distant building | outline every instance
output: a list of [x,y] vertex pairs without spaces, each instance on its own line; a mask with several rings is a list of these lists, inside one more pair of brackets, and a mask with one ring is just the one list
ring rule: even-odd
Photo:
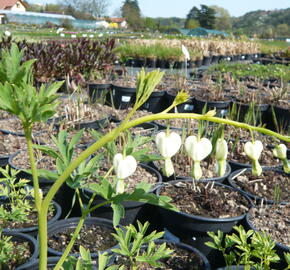
[[25,12],[27,8],[27,4],[24,2],[20,0],[0,0],[0,10],[4,10],[19,11]]

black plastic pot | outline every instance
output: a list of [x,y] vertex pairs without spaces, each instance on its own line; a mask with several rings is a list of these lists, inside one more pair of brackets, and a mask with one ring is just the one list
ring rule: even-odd
[[[70,228],[75,229],[77,226],[79,222],[80,218],[68,218],[70,219],[66,219],[60,220],[48,226],[48,237],[50,237],[65,230]],[[90,225],[95,225],[102,226],[110,230],[111,230],[113,234],[115,231],[112,221],[110,220],[100,218],[92,217],[93,218],[89,218],[85,219],[84,224],[85,225],[89,226]],[[62,252],[58,251],[49,247],[48,248],[48,254],[52,256],[60,256],[64,253]],[[92,258],[96,259],[99,255],[96,253],[91,253]],[[71,253],[68,255],[77,257],[81,254],[77,253]],[[101,250],[99,251],[103,251],[105,250]]]
[[[229,185],[234,188],[238,190],[247,196],[254,201],[258,203],[262,201],[263,199],[263,203],[268,204],[274,204],[275,202],[266,198],[264,198],[257,196],[256,195],[243,190],[237,185],[233,179],[239,174],[242,174],[242,172],[247,172],[253,170],[250,168],[246,168],[242,169],[235,171],[229,175],[228,180]],[[283,171],[278,170],[274,168],[268,167],[262,167],[263,171],[273,171],[273,170],[279,173],[286,175]],[[290,203],[290,199],[289,197],[289,201],[280,202],[283,204],[285,204]]]
[[[38,232],[38,226],[30,226],[32,227],[20,228],[2,228],[3,232],[8,233],[24,233],[32,236],[36,236]],[[53,203],[52,201],[55,210],[55,214],[48,222],[49,226],[50,225],[54,224],[60,217],[61,215],[61,208],[58,203],[57,203],[53,201]],[[6,201],[4,201],[0,202],[1,203]]]
[[[182,113],[190,113],[194,111],[194,97],[190,97],[186,102],[181,104],[176,107],[177,111],[177,112]],[[166,91],[165,98],[167,106],[167,107],[170,106],[173,102],[176,96],[176,94],[173,94],[168,91]]]
[[[26,270],[31,269],[27,266],[29,266],[31,262],[35,260],[38,256],[39,251],[39,247],[37,242],[34,238],[29,235],[23,234],[24,233],[10,232],[3,232],[3,234],[7,236],[11,236],[13,241],[22,242],[28,242],[32,252],[32,255],[29,260],[25,262],[25,263],[16,267],[16,270]],[[6,269],[5,267],[2,269]]]
[[156,68],[157,60],[156,58],[147,58],[146,61],[146,66],[150,68]]
[[[125,209],[125,215],[123,219],[121,219],[120,224],[125,225],[133,224],[135,221],[139,220],[141,221],[146,220],[151,217],[147,210],[146,203],[137,202],[131,201],[126,201],[122,203],[122,204]],[[96,217],[110,219],[110,221],[113,217],[113,213],[112,209],[110,205],[106,205],[99,208],[90,213],[92,217]],[[151,167],[145,164],[140,164],[141,167],[145,169],[152,174],[156,175],[158,179],[157,185],[162,182],[162,178],[158,171]],[[90,189],[82,189],[81,194],[84,204],[87,204],[93,193]],[[92,206],[97,205],[105,201],[101,196],[96,196],[92,205]],[[157,189],[157,188],[157,186],[152,189],[151,193]],[[143,180],[146,181],[146,179]]]
[[[269,108],[267,112],[267,128],[268,128],[274,131],[278,131],[279,132],[280,130],[284,131],[288,131],[288,130],[290,126],[290,111],[289,107],[288,109],[278,106],[273,106],[273,108],[277,122],[278,127],[276,127],[272,110],[271,106],[269,106]],[[276,129],[278,128],[279,130]]]
[[203,59],[202,64],[203,66],[207,66],[211,64],[212,58],[212,56],[204,56]]
[[114,85],[112,85],[113,92],[113,96],[114,106],[116,109],[126,109],[132,105],[135,101],[136,92],[136,88],[125,87]]
[[212,57],[211,64],[217,64],[219,62],[220,56],[218,55],[213,55]]
[[173,67],[175,69],[184,69],[185,67],[185,62],[183,61],[175,61]]
[[[278,263],[272,264],[271,265],[271,269],[286,269],[286,268],[288,265],[285,260],[284,255],[286,253],[290,253],[290,247],[288,247],[279,243],[276,243],[275,246],[275,250],[277,254],[280,258],[280,260]],[[255,231],[257,231],[257,230],[254,226],[250,220],[250,218],[251,216],[249,212],[246,216],[245,222],[246,226],[245,224],[246,229],[251,229]]]
[[198,67],[202,66],[203,62],[203,60],[202,59],[198,59],[194,61],[194,65],[197,67]]
[[230,107],[231,101],[232,100],[224,101],[207,101],[196,98],[195,99],[195,104],[196,112],[198,113],[202,113],[202,111],[205,105],[207,106],[207,110],[209,111],[210,110],[216,109],[216,116],[219,117],[225,117],[228,113]]
[[109,103],[106,101],[110,101],[110,94],[111,84],[101,84],[93,83],[89,83],[87,84],[88,90],[88,94],[91,102],[94,103],[98,102],[99,103],[104,104]]
[[163,59],[157,59],[156,67],[159,68],[164,69],[168,69],[169,67],[169,62],[167,60]]
[[[189,245],[183,243],[172,241],[165,239],[159,239],[154,241],[156,245],[161,245],[165,243],[167,246],[171,244],[170,248],[174,250],[174,246],[178,248],[191,253],[194,254],[201,263],[200,265],[193,265],[196,267],[193,269],[204,270],[210,270],[211,268],[208,259],[197,249]],[[147,249],[148,245],[143,245],[142,247],[143,249]],[[175,257],[174,256],[174,251],[171,256]],[[177,268],[180,269],[185,269],[183,268]],[[115,263],[119,263],[117,262],[115,261]]]
[[153,113],[158,113],[163,111],[166,107],[165,99],[164,97],[166,92],[164,91],[153,91],[148,100],[141,106],[141,109],[146,110]]
[[[260,116],[257,120],[261,119],[261,121],[257,121],[259,122],[266,123],[265,119],[266,113],[268,109],[269,105],[267,104],[255,104],[255,110],[254,108],[255,114],[256,116]],[[245,117],[248,112],[250,108],[250,104],[244,104],[239,102],[235,102],[236,104],[236,106],[239,117],[238,121],[243,122],[245,118]],[[260,123],[256,123],[258,124]]]
[[[209,247],[204,244],[206,241],[210,241],[211,239],[207,234],[208,231],[215,231],[220,230],[225,233],[229,233],[235,225],[239,224],[245,217],[245,214],[239,216],[227,218],[210,218],[188,214],[187,213],[171,211],[161,207],[157,207],[158,211],[162,220],[164,227],[172,234],[177,237],[182,241],[188,242],[204,254],[208,258],[210,262],[212,267],[217,267],[225,265],[224,260],[220,252]],[[215,183],[215,186],[219,186],[223,187],[227,189],[236,190],[233,188],[219,183]],[[251,204],[250,200],[243,193],[239,193],[249,201],[249,207]],[[168,182],[168,184],[172,183],[172,184],[182,181],[180,180]],[[162,187],[157,188],[157,195],[159,195]],[[191,182],[193,180],[181,180],[187,182]]]

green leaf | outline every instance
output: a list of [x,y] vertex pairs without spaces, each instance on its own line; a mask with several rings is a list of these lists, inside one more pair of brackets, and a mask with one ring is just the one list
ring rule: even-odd
[[116,226],[119,224],[121,218],[123,218],[125,213],[124,207],[120,204],[111,203],[111,206],[113,210],[113,225]]

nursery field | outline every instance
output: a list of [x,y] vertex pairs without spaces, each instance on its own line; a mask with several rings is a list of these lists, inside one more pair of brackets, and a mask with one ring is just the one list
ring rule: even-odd
[[49,30],[41,30],[24,41],[20,30],[15,34],[3,36],[0,45],[0,269],[28,269],[134,270],[153,269],[175,270],[242,269],[290,269],[290,50],[285,44],[228,39],[179,39],[175,37],[119,39],[110,34],[101,36],[97,33],[67,33],[67,39]]

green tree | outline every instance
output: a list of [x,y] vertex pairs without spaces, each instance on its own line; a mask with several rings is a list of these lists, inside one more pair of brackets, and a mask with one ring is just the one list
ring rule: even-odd
[[189,12],[186,19],[185,28],[189,28],[187,27],[193,23],[194,22],[190,22],[190,20],[194,20],[198,22],[200,26],[209,29],[213,29],[215,26],[215,13],[216,13],[214,9],[209,7],[205,5],[201,5],[201,7],[199,10],[198,8],[194,6]]
[[125,18],[129,25],[129,26],[135,30],[142,28],[144,26],[144,22],[142,18],[141,17],[141,11],[137,0],[125,0],[125,1],[122,7],[121,6],[122,17]]
[[205,5],[201,5],[201,8],[199,12],[199,20],[200,26],[201,26],[208,29],[213,29],[215,26],[215,10]]
[[145,27],[149,29],[153,29],[154,30],[158,28],[158,26],[156,22],[153,18],[147,17],[145,19]]
[[89,14],[94,17],[101,17],[105,15],[109,6],[109,0],[62,0],[61,3],[67,6],[70,6],[77,10],[83,12],[81,13]]
[[214,28],[218,30],[231,30],[232,28],[232,20],[228,10],[225,9],[221,7],[214,5],[209,7],[215,10],[215,26]]
[[192,29],[196,28],[200,26],[199,22],[195,19],[187,19],[185,23],[185,24],[184,28],[188,29]]
[[288,36],[290,33],[290,27],[286,24],[279,24],[278,26],[277,24],[276,31],[276,35],[279,36]]

